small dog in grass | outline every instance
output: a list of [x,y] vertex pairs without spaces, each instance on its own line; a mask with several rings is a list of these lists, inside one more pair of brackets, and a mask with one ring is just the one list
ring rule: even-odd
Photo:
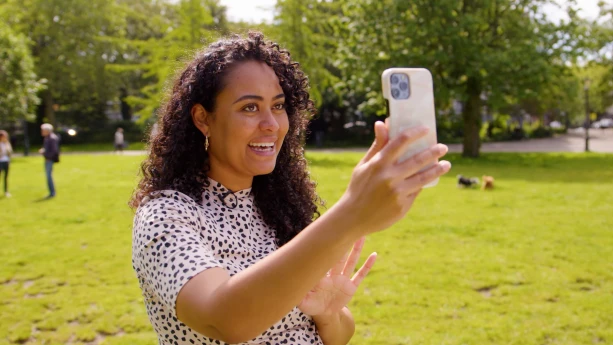
[[457,184],[458,188],[472,188],[473,186],[477,186],[479,183],[479,179],[474,177],[472,178],[468,178],[461,175],[457,175]]
[[482,190],[489,190],[494,189],[494,179],[492,176],[488,176],[484,175],[482,177],[483,184],[482,182]]

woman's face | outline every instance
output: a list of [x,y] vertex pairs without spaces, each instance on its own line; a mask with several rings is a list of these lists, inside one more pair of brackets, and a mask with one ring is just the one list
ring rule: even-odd
[[215,108],[212,113],[207,113],[202,106],[197,105],[191,110],[195,125],[209,138],[210,177],[231,189],[246,188],[250,186],[254,176],[268,174],[274,170],[277,156],[289,127],[289,119],[284,107],[285,97],[277,77],[272,68],[262,62],[248,61],[232,67],[223,82],[224,87],[215,100]]

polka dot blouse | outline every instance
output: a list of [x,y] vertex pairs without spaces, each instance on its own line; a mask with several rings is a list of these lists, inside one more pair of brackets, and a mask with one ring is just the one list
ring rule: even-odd
[[[165,345],[210,344],[223,344],[223,342],[201,335],[178,320],[176,314],[176,300],[180,290],[192,277],[209,268],[222,267],[232,276],[249,267],[277,249],[274,230],[266,225],[254,203],[250,188],[233,193],[211,178],[210,185],[204,191],[202,204],[198,204],[185,194],[173,190],[159,191],[144,199],[135,216],[133,227],[133,266],[139,281],[149,318],[161,344]],[[245,344],[323,344],[311,318],[295,308],[260,336]]]

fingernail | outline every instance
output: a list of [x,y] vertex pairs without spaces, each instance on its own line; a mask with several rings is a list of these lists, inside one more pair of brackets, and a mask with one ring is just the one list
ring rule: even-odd
[[438,150],[440,154],[446,154],[448,151],[448,147],[446,145],[442,144],[437,144],[437,150]]
[[429,131],[429,128],[424,126],[420,126],[418,127],[418,131],[421,135],[421,133],[425,133]]
[[414,127],[406,129],[402,132],[408,136],[415,135],[419,135],[427,132],[428,130],[428,128],[423,126],[417,126],[419,127]]
[[442,161],[440,163],[439,161],[439,165],[443,168],[444,171],[449,171],[451,168],[451,163],[447,161]]

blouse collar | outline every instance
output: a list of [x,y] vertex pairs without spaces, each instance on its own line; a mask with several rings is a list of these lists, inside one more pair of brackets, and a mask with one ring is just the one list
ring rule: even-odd
[[208,178],[209,182],[205,189],[203,197],[203,202],[211,201],[217,204],[233,209],[238,207],[246,203],[251,203],[251,193],[252,187],[234,192],[230,190],[218,182],[209,177]]

